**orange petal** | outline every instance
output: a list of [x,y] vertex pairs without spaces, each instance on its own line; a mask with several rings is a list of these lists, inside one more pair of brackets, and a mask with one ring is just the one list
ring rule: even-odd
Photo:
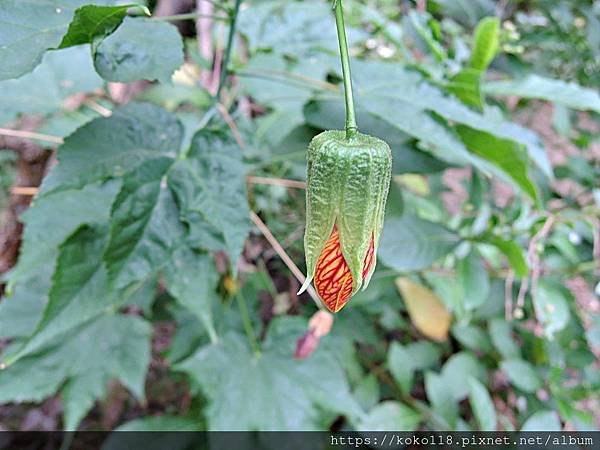
[[[335,313],[341,310],[351,297],[353,280],[351,272],[342,254],[337,227],[335,227],[317,262],[314,281],[315,287],[319,295],[329,310]],[[372,239],[364,260],[364,268],[362,273],[363,279],[368,272],[374,261],[374,243]]]

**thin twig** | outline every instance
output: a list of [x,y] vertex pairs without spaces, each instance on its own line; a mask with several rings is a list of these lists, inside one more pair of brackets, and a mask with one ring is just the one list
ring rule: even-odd
[[[550,215],[537,233],[533,236],[528,245],[527,258],[532,268],[531,283],[531,297],[535,299],[537,288],[537,284],[541,271],[541,265],[539,256],[537,253],[537,246],[540,240],[544,239],[550,232],[556,220],[556,216]],[[517,301],[517,308],[523,309],[525,302],[525,297],[529,287],[529,281],[526,277],[522,282],[519,291]]]
[[[252,210],[250,213],[250,217],[252,221],[257,227],[282,260],[298,281],[302,286],[306,279],[304,275],[292,260],[262,220]],[[322,304],[312,286],[309,286],[307,290],[308,293],[319,309],[324,309]]]
[[221,115],[226,123],[229,127],[234,137],[240,148],[245,149],[246,146],[240,133],[233,119],[225,107],[225,106],[220,103],[216,103],[216,107],[218,111]]
[[[306,189],[306,183],[301,181],[277,178],[260,177],[252,176],[247,176],[247,182],[253,184],[275,185],[284,186],[289,188]],[[18,187],[13,187],[10,192],[17,195],[33,196],[37,194],[39,188],[35,187],[23,186]]]
[[292,180],[279,178],[275,178],[252,176],[248,176],[247,179],[248,182],[254,184],[277,185],[287,187],[289,188],[306,189],[306,183],[302,181]]
[[29,131],[15,130],[0,128],[0,135],[23,138],[27,139],[43,141],[61,145],[64,141],[63,138],[56,136],[38,133]]
[[509,270],[509,271],[505,280],[505,291],[504,295],[505,311],[505,317],[507,321],[511,320],[513,316],[512,308],[513,306],[512,294],[513,288],[513,283],[515,278],[515,274],[513,270]]
[[16,195],[30,196],[34,196],[38,193],[39,189],[38,187],[25,187],[15,186],[11,188],[11,194]]
[[99,114],[104,117],[109,117],[112,115],[112,111],[92,99],[87,98],[83,103],[91,109]]

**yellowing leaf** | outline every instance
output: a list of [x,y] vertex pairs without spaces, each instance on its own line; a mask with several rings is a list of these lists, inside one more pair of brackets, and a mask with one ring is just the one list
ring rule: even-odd
[[438,341],[443,341],[447,339],[451,320],[451,316],[438,296],[428,288],[413,282],[408,278],[404,277],[400,277],[395,280],[397,287],[403,298],[412,322],[419,331],[428,338]]

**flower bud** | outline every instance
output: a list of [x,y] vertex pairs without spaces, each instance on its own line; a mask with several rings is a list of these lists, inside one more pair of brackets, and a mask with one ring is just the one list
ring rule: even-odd
[[360,288],[366,288],[375,269],[376,253],[383,224],[385,205],[391,177],[391,152],[389,146],[382,140],[356,132],[349,139],[344,131],[326,131],[314,137],[308,148],[308,179],[306,195],[307,219],[304,241],[307,270],[307,279],[299,292],[304,291],[313,279],[317,292],[328,309],[337,313]]

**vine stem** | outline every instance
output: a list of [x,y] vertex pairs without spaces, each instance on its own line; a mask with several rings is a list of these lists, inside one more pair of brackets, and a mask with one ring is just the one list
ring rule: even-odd
[[231,20],[227,44],[224,57],[218,86],[217,91],[215,97],[218,102],[222,90],[229,72],[228,68],[232,50],[234,37],[235,35],[241,0],[236,0],[233,12],[231,16]]
[[346,111],[346,135],[347,139],[353,138],[357,131],[352,85],[349,54],[344,21],[342,0],[334,0],[334,6],[335,16],[342,68],[344,87],[344,91]]

